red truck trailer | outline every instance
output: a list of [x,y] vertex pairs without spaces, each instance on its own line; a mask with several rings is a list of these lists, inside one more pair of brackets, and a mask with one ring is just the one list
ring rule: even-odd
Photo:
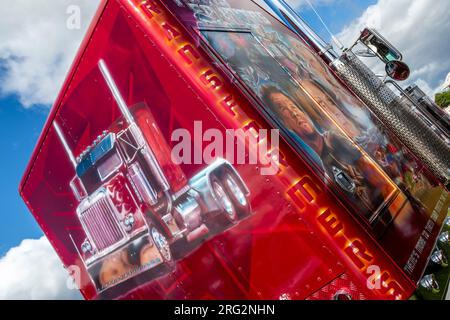
[[434,276],[437,270],[448,268],[448,232],[442,233],[450,202],[448,190],[335,74],[308,45],[267,10],[261,1],[211,0],[104,0],[101,4],[52,110],[20,186],[21,195],[86,299],[409,299],[420,286],[424,297],[441,296],[446,290]]

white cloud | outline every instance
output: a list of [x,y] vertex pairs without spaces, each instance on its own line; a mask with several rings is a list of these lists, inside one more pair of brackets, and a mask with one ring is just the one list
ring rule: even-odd
[[8,253],[0,259],[0,300],[11,300],[15,299],[26,300],[59,299],[63,300],[70,299],[82,299],[78,290],[69,290],[67,284],[69,281],[68,274],[62,265],[54,250],[46,238],[43,237],[38,240],[25,240],[17,247],[10,249]]
[[[24,107],[30,107],[37,104],[52,104],[55,98],[85,33],[100,0],[60,0],[56,1],[40,0],[17,0],[13,1],[2,1],[0,5],[0,94],[16,94]],[[81,29],[71,29],[67,28],[67,20],[71,17],[70,13],[76,11],[67,11],[72,5],[79,6],[81,15]]]
[[374,28],[379,31],[403,53],[404,61],[410,65],[412,72],[410,82],[416,82],[425,86],[425,90],[431,94],[438,90],[450,68],[450,43],[449,39],[450,29],[450,20],[448,16],[450,9],[450,1],[446,0],[379,0],[376,4],[368,7],[363,14],[348,25],[337,37],[348,47],[358,36],[360,31],[366,26]]

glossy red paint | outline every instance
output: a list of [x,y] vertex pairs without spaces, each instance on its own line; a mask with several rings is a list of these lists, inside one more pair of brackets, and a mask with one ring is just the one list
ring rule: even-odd
[[[141,273],[105,291],[99,292],[90,278],[79,252],[85,236],[76,213],[78,202],[68,186],[74,175],[74,169],[64,151],[52,125],[57,121],[65,131],[74,154],[79,156],[98,135],[121,119],[120,112],[97,67],[100,59],[106,62],[128,106],[145,103],[152,111],[136,114],[138,125],[154,150],[173,191],[177,192],[187,185],[189,178],[205,168],[205,164],[175,166],[168,157],[170,136],[174,129],[184,128],[194,134],[194,121],[202,120],[204,129],[215,128],[224,133],[226,129],[271,128],[254,107],[254,102],[246,96],[214,62],[194,37],[162,1],[104,0],[98,12],[53,108],[22,182],[20,193],[66,267],[77,265],[81,270],[80,290],[86,299],[120,298],[125,299],[277,299],[287,297],[294,299],[331,298],[335,295],[324,295],[322,290],[351,290],[352,297],[371,299],[408,299],[415,289],[415,284],[367,230],[335,196],[315,173],[312,167],[283,140],[280,146],[280,172],[274,176],[261,176],[261,165],[237,165],[236,169],[250,190],[249,199],[253,213],[251,217],[199,244],[175,264],[173,269],[157,276],[148,272]],[[369,267],[375,265],[381,269],[381,288],[369,289],[367,283],[372,274]],[[159,129],[152,130],[151,123],[156,123]]]

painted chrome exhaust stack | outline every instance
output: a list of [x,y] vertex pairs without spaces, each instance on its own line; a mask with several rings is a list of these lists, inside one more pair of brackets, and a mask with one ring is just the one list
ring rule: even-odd
[[77,165],[77,161],[73,153],[65,136],[58,122],[56,120],[53,124],[55,131],[64,148],[65,152],[74,168],[76,169]]

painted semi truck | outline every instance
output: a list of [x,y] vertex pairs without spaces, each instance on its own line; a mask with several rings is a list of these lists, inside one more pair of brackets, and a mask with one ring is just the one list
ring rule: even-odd
[[180,168],[172,162],[171,151],[148,107],[141,105],[128,108],[105,63],[101,59],[99,66],[102,76],[123,115],[100,135],[79,156],[75,157],[60,125],[56,122],[52,123],[74,167],[76,175],[70,185],[75,196],[80,203],[76,212],[87,238],[78,247],[83,261],[99,291],[103,291],[110,286],[126,280],[129,275],[145,272],[158,274],[171,271],[175,259],[180,258],[193,246],[212,232],[222,231],[250,214],[250,205],[247,198],[249,191],[236,170],[225,159],[219,159],[188,180]]
[[[103,0],[53,107],[20,185],[20,194],[86,299],[373,299],[406,300],[415,294],[431,300],[444,297],[448,280],[449,229],[447,217],[450,201],[447,186],[448,154],[433,151],[435,162],[413,145],[411,136],[388,123],[398,115],[384,115],[383,103],[374,102],[373,91],[366,88],[370,99],[363,99],[347,79],[352,67],[351,63],[332,64],[328,52],[317,51],[317,43],[294,28],[290,11],[276,11],[264,1],[212,0]],[[444,149],[437,135],[433,146]],[[392,74],[403,64],[390,64]],[[417,121],[408,113],[404,121]]]

